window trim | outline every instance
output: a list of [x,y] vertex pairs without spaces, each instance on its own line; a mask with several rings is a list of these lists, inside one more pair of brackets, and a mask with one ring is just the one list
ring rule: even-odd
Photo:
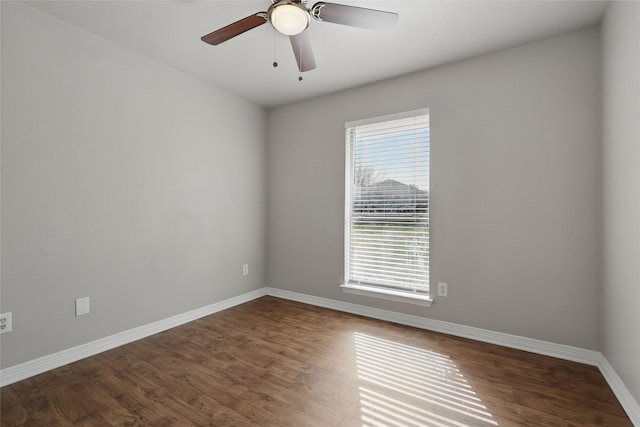
[[344,283],[338,286],[340,286],[344,292],[354,294],[389,300],[417,305],[431,307],[434,300],[429,294],[421,293],[371,286],[347,283]]
[[421,108],[419,109],[411,110],[409,111],[380,116],[369,118],[351,121],[345,123],[345,130],[352,127],[359,126],[381,122],[386,121],[391,121],[404,118],[421,115],[430,115],[430,108]]
[[[343,237],[345,249],[344,256],[344,263],[345,273],[343,281],[339,286],[344,292],[354,294],[394,301],[429,307],[431,306],[434,300],[432,296],[431,287],[429,283],[429,292],[417,292],[409,290],[396,289],[350,282],[346,276],[346,259],[349,249],[346,234],[348,226],[347,222],[350,215],[350,204],[347,198],[350,193],[350,167],[347,161],[345,161],[345,202],[345,222],[343,228],[344,235]],[[430,108],[421,108],[414,110],[381,116],[346,122],[345,125],[345,143],[349,145],[349,129],[355,127],[369,124],[395,120],[420,115],[430,115]],[[345,150],[350,149],[346,145]]]

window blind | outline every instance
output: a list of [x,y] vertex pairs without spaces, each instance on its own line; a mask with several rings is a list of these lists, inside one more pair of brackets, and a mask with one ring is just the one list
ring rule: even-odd
[[425,293],[429,292],[429,117],[427,109],[414,112],[347,124],[346,139],[345,262],[345,276],[347,283]]

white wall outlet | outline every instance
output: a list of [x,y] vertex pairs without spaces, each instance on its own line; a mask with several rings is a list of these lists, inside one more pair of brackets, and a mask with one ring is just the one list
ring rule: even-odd
[[10,312],[6,312],[8,313],[0,314],[0,334],[10,332],[12,331],[12,313]]
[[448,293],[448,284],[443,282],[438,282],[438,296],[443,297],[447,297]]
[[84,315],[89,313],[90,311],[90,301],[89,297],[83,297],[85,298],[80,298],[75,300],[75,307],[76,317]]
[[249,274],[249,266],[248,264],[244,264],[242,270],[243,275],[245,275],[245,276]]

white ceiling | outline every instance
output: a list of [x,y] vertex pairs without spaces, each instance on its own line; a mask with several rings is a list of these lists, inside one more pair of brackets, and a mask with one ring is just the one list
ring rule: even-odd
[[[467,58],[597,25],[605,12],[608,2],[604,1],[393,1],[332,0],[332,2],[397,12],[400,16],[397,26],[393,30],[381,33],[313,20],[308,30],[317,64],[317,69],[302,74],[303,82],[298,81],[299,74],[288,38],[276,33],[268,23],[217,46],[210,46],[200,40],[201,36],[237,20],[268,8],[271,0],[249,1],[198,1],[192,0],[146,1],[28,1],[27,4],[110,41],[189,74],[264,107],[273,107]],[[271,65],[275,58],[280,65],[276,68]],[[310,7],[316,0],[309,0]]]

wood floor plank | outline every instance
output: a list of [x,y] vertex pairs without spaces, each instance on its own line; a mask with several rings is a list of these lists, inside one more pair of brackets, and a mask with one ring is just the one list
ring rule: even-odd
[[126,386],[137,390],[139,395],[144,396],[144,400],[153,402],[152,408],[160,406],[171,412],[171,419],[186,421],[194,425],[205,425],[212,421],[207,416],[195,410],[187,402],[194,397],[196,393],[192,388],[181,386],[179,382],[171,381],[172,386],[170,390],[158,386],[158,381],[157,370],[143,361],[137,360],[123,362],[124,358],[118,357],[126,352],[115,352],[110,355],[104,355],[105,363],[110,366],[127,366],[126,371],[117,375]]
[[42,389],[38,387],[29,379],[27,379],[27,388],[19,395],[23,406],[29,414],[34,422],[40,425],[61,426],[72,426],[73,424],[64,414],[59,408],[55,406],[50,397]]
[[597,368],[576,363],[367,318],[272,297],[264,297],[77,362],[0,389],[0,426],[199,426],[392,427],[633,426]]
[[24,407],[23,400],[20,395],[27,386],[27,382],[21,382],[23,383],[16,384],[12,392],[8,392],[4,389],[0,389],[0,421],[5,425],[24,425],[35,422]]

